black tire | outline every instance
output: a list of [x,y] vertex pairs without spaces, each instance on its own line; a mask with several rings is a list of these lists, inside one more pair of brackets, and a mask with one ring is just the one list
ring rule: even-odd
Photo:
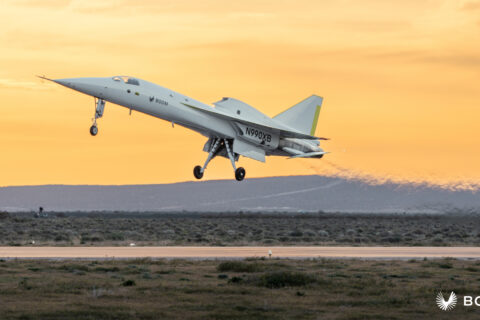
[[200,166],[195,166],[193,172],[196,179],[202,179],[203,175],[203,172],[201,171],[202,167]]
[[98,130],[97,126],[93,125],[90,128],[90,133],[92,136],[96,136],[98,132]]
[[236,169],[235,173],[235,177],[237,181],[242,181],[244,178],[246,174],[246,172],[244,168],[242,167],[240,167]]

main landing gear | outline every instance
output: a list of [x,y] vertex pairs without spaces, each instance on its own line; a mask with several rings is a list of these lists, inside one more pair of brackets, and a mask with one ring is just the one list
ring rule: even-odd
[[200,179],[202,179],[204,171],[204,169],[200,166],[198,165],[194,167],[194,172],[193,170],[195,178]]
[[240,167],[235,170],[235,177],[237,181],[242,181],[244,179],[246,172],[244,168],[242,167]]
[[230,160],[235,171],[235,177],[237,181],[242,181],[247,173],[243,167],[236,168],[235,162],[236,160],[234,155],[231,149],[231,143],[226,139],[212,138],[210,145],[209,155],[208,156],[203,167],[199,166],[196,166],[193,171],[195,178],[200,179],[202,178],[205,170],[209,162],[221,151],[225,150],[227,155]]
[[95,114],[93,119],[93,123],[91,127],[90,128],[90,133],[92,136],[96,136],[98,132],[97,122],[96,121],[103,116],[105,105],[105,100],[97,98],[95,98]]

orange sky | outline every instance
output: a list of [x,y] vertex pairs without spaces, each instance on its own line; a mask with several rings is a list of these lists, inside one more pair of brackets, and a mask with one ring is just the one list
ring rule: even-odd
[[[206,138],[180,127],[173,129],[169,123],[137,113],[130,117],[126,109],[108,103],[104,117],[99,122],[99,135],[93,139],[88,132],[94,109],[92,98],[35,78],[36,73],[55,78],[93,76],[133,75],[159,84],[207,103],[229,96],[242,100],[273,116],[313,93],[325,96],[316,135],[332,138],[322,146],[332,153],[319,160],[291,160],[270,157],[265,164],[242,158],[239,164],[246,168],[248,177],[323,173],[386,179],[460,184],[466,186],[480,181],[480,1],[387,0],[265,1],[189,1],[119,0],[115,1],[3,0],[0,4],[0,94],[2,101],[0,112],[0,144],[2,148],[0,185],[61,184],[107,184],[160,183],[193,180],[192,168],[203,163],[207,154],[201,151]],[[205,179],[234,178],[228,159],[217,158],[210,164]]]

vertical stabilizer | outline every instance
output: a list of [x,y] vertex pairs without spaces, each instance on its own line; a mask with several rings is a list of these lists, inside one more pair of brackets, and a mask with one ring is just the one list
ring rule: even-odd
[[312,95],[306,99],[286,110],[273,118],[273,119],[301,132],[310,135],[314,136],[317,126],[318,119],[323,100],[323,98],[316,95]]

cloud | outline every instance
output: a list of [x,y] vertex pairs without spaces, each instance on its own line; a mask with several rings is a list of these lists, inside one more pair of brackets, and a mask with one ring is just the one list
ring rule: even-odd
[[280,6],[277,2],[270,0],[250,6],[242,2],[220,2],[217,0],[193,1],[184,0],[170,1],[145,0],[141,1],[135,0],[105,0],[96,2],[92,1],[75,0],[71,0],[69,6],[69,10],[76,12],[87,14],[99,14],[111,16],[129,16],[133,14],[138,15],[149,15],[170,14],[180,15],[184,14],[207,15],[222,15],[226,14],[238,18],[262,18],[268,16],[278,9]]
[[356,32],[376,32],[374,33],[396,31],[398,30],[403,31],[408,28],[412,26],[410,22],[406,20],[387,20],[373,19],[367,20],[351,19],[353,20],[339,21],[335,24],[345,28],[354,30]]
[[356,51],[356,56],[382,61],[417,64],[419,63],[426,64],[424,63],[465,68],[480,67],[480,54],[475,53],[474,49],[462,51],[440,52],[434,52],[430,50],[414,49],[404,49],[400,48],[397,50],[389,50],[362,48],[357,49],[353,49],[350,51]]
[[7,1],[7,4],[19,6],[29,7],[50,8],[48,9],[55,8],[64,8],[70,5],[70,1],[66,0],[9,0],[11,1]]
[[480,67],[480,55],[461,53],[454,53],[456,54],[432,55],[426,54],[418,58],[418,61],[423,63],[427,62],[428,63],[432,63],[448,65],[467,68]]
[[95,2],[97,1],[77,1],[73,0],[69,6],[70,10],[88,14],[93,13],[97,14],[100,13],[113,13],[119,10],[128,9],[127,5],[123,1],[113,0]]
[[28,81],[24,81],[8,78],[0,78],[0,89],[11,89],[32,90],[47,90],[51,88],[53,84],[47,83]]
[[464,3],[466,4],[461,8],[464,10],[470,11],[472,10],[476,10],[480,9],[480,1],[471,1],[471,2]]

